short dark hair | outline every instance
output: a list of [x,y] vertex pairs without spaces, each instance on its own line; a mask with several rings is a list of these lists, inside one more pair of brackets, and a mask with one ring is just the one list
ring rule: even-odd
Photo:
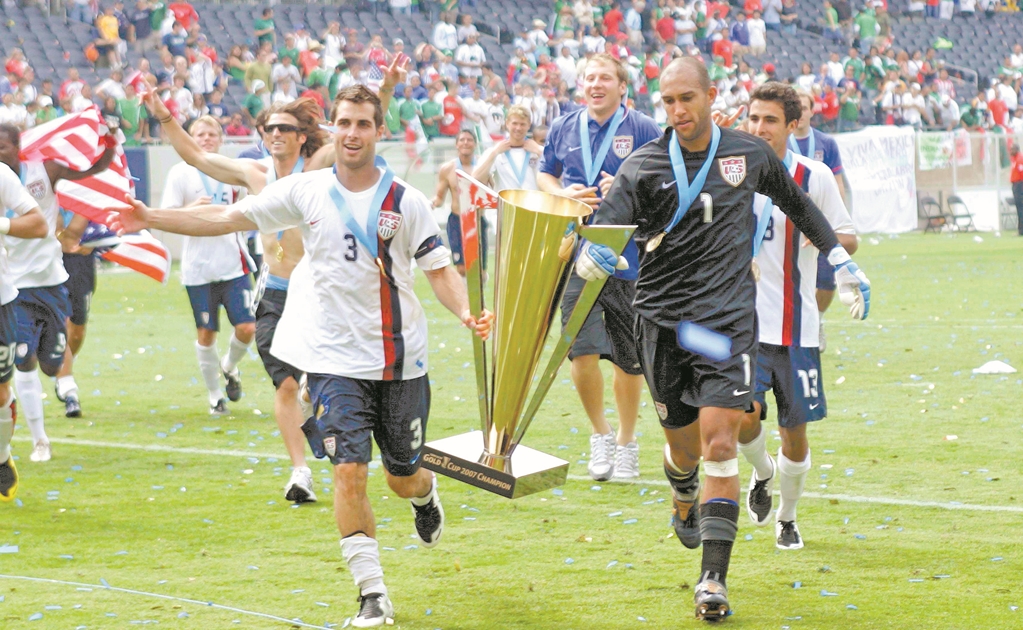
[[798,121],[802,114],[802,104],[796,91],[791,86],[775,81],[763,84],[755,89],[750,98],[750,102],[758,101],[773,102],[781,104],[784,111],[786,125],[794,121]]
[[374,106],[374,122],[377,128],[384,124],[384,117],[380,100],[377,95],[372,92],[365,85],[358,84],[344,88],[337,93],[334,100],[331,111],[331,122],[333,123],[336,116],[337,109],[341,102],[348,101],[356,104],[369,103]]
[[689,68],[696,72],[699,85],[705,91],[709,90],[711,86],[711,81],[706,64],[700,58],[686,56],[673,59],[662,72],[662,78],[664,73],[670,70],[679,71],[684,68]]
[[20,140],[21,130],[18,126],[11,123],[0,124],[0,134],[5,135],[10,143],[20,147]]

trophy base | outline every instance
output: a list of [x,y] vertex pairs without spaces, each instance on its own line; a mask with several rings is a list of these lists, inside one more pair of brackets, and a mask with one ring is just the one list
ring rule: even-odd
[[569,462],[521,445],[517,446],[512,454],[510,472],[500,471],[480,463],[484,453],[483,432],[475,431],[430,442],[423,446],[422,461],[425,468],[504,497],[514,499],[562,485],[566,482]]

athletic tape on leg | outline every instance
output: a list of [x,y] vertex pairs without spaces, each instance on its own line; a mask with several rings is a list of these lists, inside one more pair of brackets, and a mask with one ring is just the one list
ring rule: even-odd
[[724,478],[738,476],[739,470],[738,458],[734,458],[722,462],[704,461],[704,468],[705,474],[709,477],[719,477]]

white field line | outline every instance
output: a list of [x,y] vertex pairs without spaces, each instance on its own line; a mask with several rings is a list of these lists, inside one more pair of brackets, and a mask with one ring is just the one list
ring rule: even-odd
[[[810,499],[835,500],[856,503],[903,506],[966,511],[1023,513],[1023,506],[1005,506],[905,499],[890,497],[876,497],[812,492],[806,491],[801,497]],[[50,437],[50,443],[90,447],[211,456],[273,458],[286,462],[289,458],[284,454],[222,449],[205,449],[189,447],[177,447],[151,444],[147,445],[126,443],[114,443],[98,441]],[[669,486],[665,479],[629,479],[610,482],[636,485]],[[567,475],[569,480],[596,483],[589,476]],[[27,442],[31,440],[30,436],[14,437],[14,441]]]

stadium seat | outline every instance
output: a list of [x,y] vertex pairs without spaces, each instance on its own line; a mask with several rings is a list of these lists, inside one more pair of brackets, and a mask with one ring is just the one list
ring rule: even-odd
[[965,232],[976,231],[972,214],[965,203],[962,198],[957,195],[950,195],[947,200],[947,205],[951,219],[950,224],[953,229]]
[[1014,231],[1018,230],[1018,218],[1013,197],[1011,195],[1000,198],[1000,224],[1003,231]]
[[947,218],[943,212],[939,202],[929,195],[919,196],[918,207],[918,218],[925,222],[925,233],[929,231],[940,232],[943,227],[948,224]]

